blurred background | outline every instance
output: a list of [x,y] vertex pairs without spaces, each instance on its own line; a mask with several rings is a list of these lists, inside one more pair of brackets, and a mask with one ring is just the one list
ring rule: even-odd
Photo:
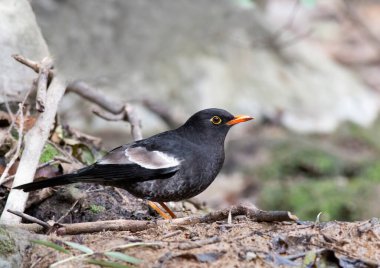
[[[378,120],[380,83],[380,1],[328,0],[175,0],[107,0],[29,0],[32,10],[26,9],[25,23],[20,19],[3,24],[3,31],[17,31],[14,39],[7,41],[1,54],[4,66],[15,68],[16,62],[4,58],[17,52],[38,60],[50,52],[60,73],[70,80],[83,80],[118,100],[128,101],[135,106],[142,121],[143,132],[145,137],[175,126],[169,125],[147,107],[146,103],[154,103],[168,110],[177,123],[183,121],[198,110],[211,107],[223,108],[235,114],[251,114],[257,119],[253,122],[237,126],[230,132],[227,142],[225,167],[215,182],[197,199],[213,207],[221,207],[244,200],[254,202],[259,208],[275,210],[290,210],[303,219],[314,220],[321,211],[323,220],[357,220],[380,216],[380,121]],[[92,115],[92,105],[70,93],[63,99],[60,111],[61,121],[88,134],[101,137],[105,148],[110,149],[131,140],[128,123],[122,122],[108,122]],[[2,77],[2,91],[26,88],[4,71]],[[41,32],[29,25],[35,25],[33,13]]]

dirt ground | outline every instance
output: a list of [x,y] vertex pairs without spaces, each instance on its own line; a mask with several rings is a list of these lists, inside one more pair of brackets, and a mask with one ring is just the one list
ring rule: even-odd
[[[93,234],[58,237],[54,235],[49,236],[50,240],[59,244],[62,240],[75,242],[89,247],[97,252],[103,252],[116,246],[139,242],[153,244],[133,247],[120,251],[144,261],[137,267],[377,267],[380,263],[380,225],[377,219],[359,222],[337,222],[315,223],[311,222],[295,223],[286,222],[280,223],[259,223],[251,221],[244,216],[236,216],[231,225],[224,222],[216,222],[212,224],[197,224],[193,226],[177,226],[170,224],[135,233],[127,232],[104,232]],[[25,259],[24,267],[47,267],[54,262],[67,258],[67,255],[36,244]],[[97,267],[87,264],[83,259],[66,263],[60,267]],[[79,255],[80,251],[72,250],[72,254]],[[95,255],[98,259],[105,258],[100,255]]]

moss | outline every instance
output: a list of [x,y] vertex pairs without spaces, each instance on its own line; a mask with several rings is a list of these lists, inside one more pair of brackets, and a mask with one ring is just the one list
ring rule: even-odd
[[258,175],[260,178],[267,179],[280,179],[286,177],[296,177],[300,176],[313,178],[320,177],[334,176],[340,174],[344,168],[342,161],[337,156],[317,148],[308,147],[306,148],[290,148],[287,146],[282,146],[274,150],[273,155],[273,161],[259,168]]
[[0,256],[3,256],[8,255],[14,252],[15,250],[15,243],[14,241],[4,229],[0,227]]
[[362,168],[361,172],[357,176],[367,180],[376,182],[380,182],[380,161],[376,161],[369,163],[363,167]]
[[8,234],[6,230],[4,228],[0,227],[0,235],[3,236],[7,236]]
[[90,206],[90,211],[95,214],[101,213],[101,212],[105,211],[105,207],[98,205],[93,204],[91,205]]
[[53,159],[54,159],[55,156],[59,155],[59,153],[57,149],[55,148],[50,144],[46,144],[44,147],[44,148],[39,161],[41,163],[45,163]]
[[303,220],[314,220],[320,211],[324,213],[324,220],[358,220],[363,216],[362,212],[368,209],[368,200],[373,199],[376,194],[374,190],[380,184],[363,179],[356,179],[349,181],[342,178],[331,178],[320,180],[306,180],[297,183],[291,182],[273,183],[265,187],[262,192],[261,201],[261,205],[264,209],[279,210],[277,209],[290,210]]

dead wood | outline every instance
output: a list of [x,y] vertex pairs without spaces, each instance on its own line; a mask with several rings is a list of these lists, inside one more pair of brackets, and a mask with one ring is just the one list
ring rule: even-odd
[[182,124],[182,120],[178,117],[177,117],[171,112],[169,108],[157,102],[150,99],[145,99],[141,102],[145,107],[157,115],[171,128],[175,128]]
[[128,231],[135,232],[157,227],[156,223],[150,221],[128,220],[111,220],[109,221],[87,222],[68,224],[63,224],[58,228],[57,233],[59,235],[70,235],[86,233],[90,233],[106,231]]
[[36,110],[40,112],[44,112],[45,110],[45,105],[47,94],[47,90],[49,83],[49,70],[53,67],[53,63],[51,59],[47,57],[41,61],[41,63],[39,69],[39,75],[37,81],[37,85],[36,106]]
[[49,224],[34,217],[24,213],[18,211],[14,211],[10,209],[8,209],[8,212],[18,216],[30,222],[35,223],[41,226],[45,229],[49,229],[52,227]]
[[178,245],[178,249],[184,250],[188,250],[201,247],[205,245],[217,243],[218,243],[222,240],[217,236],[213,236],[213,237],[205,239],[182,243]]
[[103,111],[96,109],[93,112],[100,117],[107,120],[114,121],[121,120],[128,121],[131,126],[131,133],[134,140],[138,140],[142,139],[141,124],[140,120],[137,115],[134,108],[130,104],[112,99],[108,95],[92,87],[86,83],[82,81],[75,81],[70,83],[67,87],[67,91],[75,93],[92,102],[96,104],[103,109],[111,114],[111,115]]
[[75,81],[68,84],[67,88],[67,92],[71,92],[75,93],[79,95],[85,99],[90,101],[96,104],[105,110],[109,111],[113,114],[118,114],[122,113],[124,109],[125,103],[111,99],[109,96],[98,90],[92,87],[88,84],[82,81]]
[[[133,232],[145,230],[170,223],[174,225],[192,225],[202,223],[211,223],[227,219],[229,213],[231,210],[231,215],[235,216],[240,215],[244,215],[255,221],[269,222],[280,221],[295,221],[299,219],[296,216],[287,211],[264,211],[257,208],[250,204],[241,204],[232,207],[211,212],[205,215],[200,215],[174,219],[170,220],[146,221],[140,220],[115,220],[92,222],[87,222],[68,224],[61,224],[55,223],[54,228],[59,235],[70,235],[86,233],[91,233],[105,231],[129,231]],[[26,219],[23,215],[27,215],[23,213],[18,213],[17,215]],[[50,229],[54,226],[52,225]]]
[[[45,108],[44,113],[41,113],[37,119],[34,125],[25,136],[25,146],[14,180],[13,185],[15,186],[31,182],[33,181],[35,172],[38,166],[41,153],[50,133],[51,126],[53,125],[59,102],[61,99],[65,91],[65,85],[59,77],[53,77],[53,73],[49,70],[49,77],[51,80],[49,90],[45,89],[46,92],[47,90]],[[11,190],[1,217],[1,222],[8,224],[20,223],[20,218],[8,212],[8,208],[15,211],[24,211],[27,199],[28,199],[28,194],[20,190]],[[39,72],[40,64],[30,61],[19,55],[15,55],[14,58],[20,62],[32,68],[34,71]],[[49,81],[45,84],[48,85]]]

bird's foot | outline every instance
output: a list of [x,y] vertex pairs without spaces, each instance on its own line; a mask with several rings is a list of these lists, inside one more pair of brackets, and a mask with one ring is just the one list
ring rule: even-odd
[[171,219],[176,218],[176,216],[164,202],[158,202],[167,213],[166,213],[155,203],[151,201],[148,201],[148,205],[158,213],[162,218],[167,219]]

